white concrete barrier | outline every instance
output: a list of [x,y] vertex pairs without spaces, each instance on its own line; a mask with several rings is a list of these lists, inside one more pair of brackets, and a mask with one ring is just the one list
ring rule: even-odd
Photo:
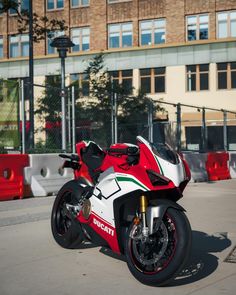
[[236,178],[236,152],[229,152],[229,166],[230,174],[231,178]]
[[65,183],[73,178],[73,173],[72,169],[68,168],[62,169],[63,161],[57,154],[29,154],[30,163],[29,167],[24,168],[24,175],[25,183],[30,185],[33,196],[46,196],[56,194],[63,185]]
[[189,166],[191,173],[191,181],[194,182],[198,182],[207,181],[208,179],[208,177],[206,169],[207,154],[195,153],[183,153],[184,158],[187,162]]

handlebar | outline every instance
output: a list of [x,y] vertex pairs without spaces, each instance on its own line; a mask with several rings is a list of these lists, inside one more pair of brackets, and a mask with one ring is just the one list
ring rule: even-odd
[[76,154],[69,154],[71,155],[65,154],[60,154],[58,155],[62,158],[69,159],[72,161],[77,161],[77,163],[80,159],[78,155]]

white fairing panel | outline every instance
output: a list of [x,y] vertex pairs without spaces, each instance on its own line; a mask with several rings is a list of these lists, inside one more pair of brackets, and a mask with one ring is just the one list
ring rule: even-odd
[[132,175],[124,173],[115,173],[113,168],[108,168],[105,172],[101,174],[98,184],[94,187],[93,195],[90,199],[92,207],[92,211],[112,225],[114,228],[115,224],[114,219],[114,214],[113,203],[115,199],[130,192],[137,190],[147,191],[149,189]]
[[[180,157],[179,158],[180,163],[178,164],[173,164],[165,160],[160,157],[158,157],[158,161],[160,166],[161,166],[163,173],[163,175],[171,180],[175,185],[177,187],[179,186],[181,182],[185,180],[185,172],[183,163]],[[157,157],[156,155],[155,157]]]
[[149,142],[142,137],[138,135],[137,140],[138,140],[146,145],[149,149],[156,161],[159,167],[162,174],[169,179],[174,183],[177,188],[181,182],[185,180],[185,169],[182,161],[180,157],[178,155],[179,161],[179,163],[177,164],[173,164],[170,162],[164,159],[159,156],[154,154],[150,145]]

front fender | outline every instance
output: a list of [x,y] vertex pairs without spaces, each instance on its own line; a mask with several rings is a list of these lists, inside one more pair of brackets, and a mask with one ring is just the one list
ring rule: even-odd
[[154,203],[158,203],[147,207],[146,216],[147,223],[149,231],[149,234],[153,234],[153,222],[154,218],[157,218],[158,223],[157,225],[157,229],[161,223],[162,219],[163,219],[164,215],[168,208],[174,208],[181,211],[186,211],[183,207],[176,203],[170,200],[166,199],[159,199]]

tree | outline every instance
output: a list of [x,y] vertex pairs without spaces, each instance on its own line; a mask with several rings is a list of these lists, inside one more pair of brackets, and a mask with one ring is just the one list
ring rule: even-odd
[[165,110],[157,104],[153,105],[151,99],[144,93],[140,92],[136,95],[130,93],[130,89],[126,89],[124,85],[113,82],[112,74],[109,73],[105,67],[104,60],[104,54],[102,53],[97,55],[89,61],[88,65],[85,71],[89,78],[90,82],[90,96],[96,99],[91,100],[85,107],[79,106],[81,115],[84,116],[89,115],[90,119],[96,122],[101,126],[100,130],[97,129],[94,134],[98,141],[101,141],[100,145],[109,145],[111,142],[111,112],[113,95],[116,94],[118,130],[118,141],[128,141],[135,142],[136,135],[143,133],[147,136],[148,125],[148,115],[150,111],[157,112],[162,112]]
[[60,86],[60,75],[53,75],[51,76],[47,76],[46,79],[45,88],[42,95],[37,102],[37,108],[34,113],[39,121],[38,126],[39,126],[36,132],[46,132],[46,142],[44,143],[40,142],[40,147],[44,149],[48,149],[59,150],[61,149],[61,109]]
[[[33,13],[33,40],[34,42],[38,42],[41,40],[45,39],[45,34],[49,34],[54,31],[64,31],[68,29],[68,28],[65,24],[65,20],[50,19],[46,16],[40,16],[36,13]],[[7,13],[10,9],[15,12],[18,24],[18,32],[21,33],[28,32],[29,30],[29,11],[26,7],[26,9],[22,9],[20,5],[18,0],[0,0],[0,13]]]

